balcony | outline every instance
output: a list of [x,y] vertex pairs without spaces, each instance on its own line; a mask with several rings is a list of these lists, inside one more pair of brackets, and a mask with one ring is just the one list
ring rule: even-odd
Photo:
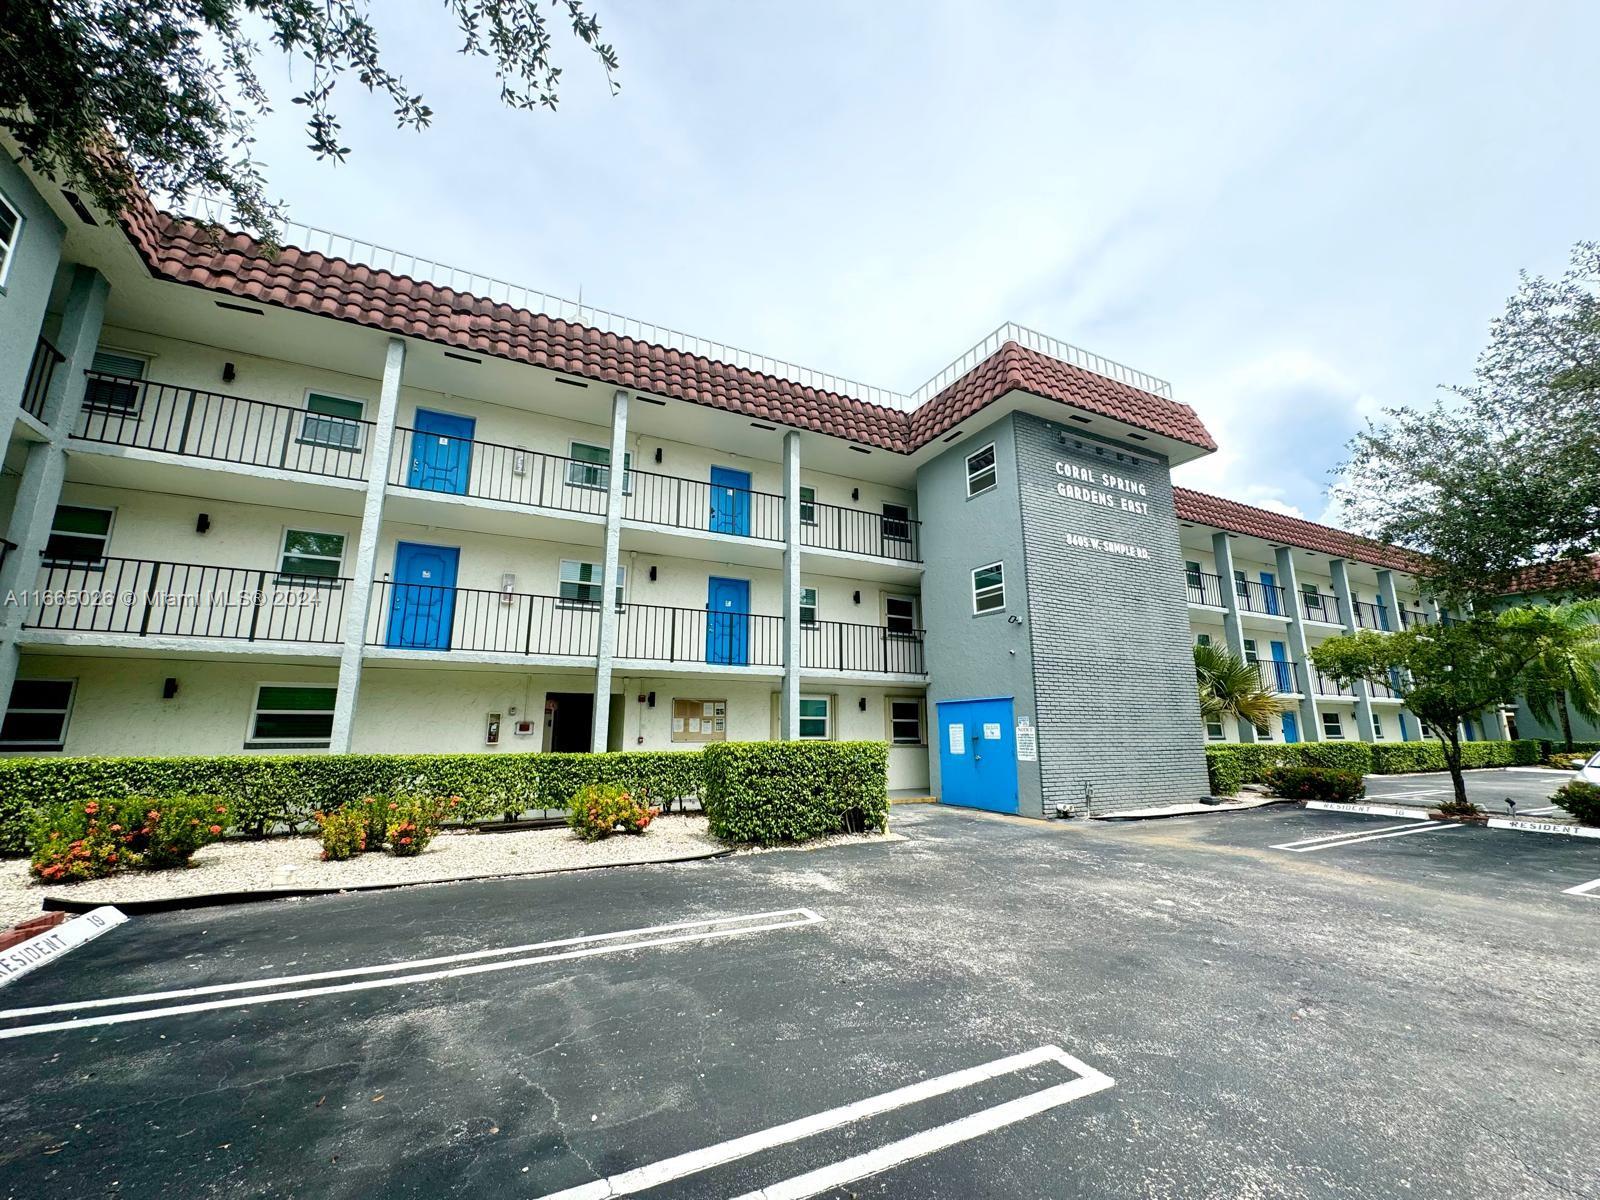
[[1288,660],[1258,659],[1253,662],[1263,690],[1279,695],[1292,695],[1300,693],[1300,685],[1295,662]]
[[1355,691],[1352,685],[1339,683],[1319,671],[1313,670],[1312,674],[1316,695],[1326,697],[1354,697]]
[[390,649],[595,659],[599,649],[600,606],[543,595],[380,581],[375,582],[367,620],[366,645]]
[[[636,524],[781,543],[785,540],[783,495],[635,470],[625,480],[622,518]],[[608,468],[594,468],[600,474],[608,474]]]
[[361,481],[366,478],[366,456],[374,424],[368,420],[336,416],[192,388],[88,372],[88,391],[72,437],[91,443],[172,454],[195,460],[254,466],[337,480]]
[[741,612],[731,612],[625,603],[620,610],[616,658],[645,662],[782,669],[784,653],[783,617]]
[[921,675],[926,674],[923,631],[829,621],[817,621],[800,625],[800,656],[803,669],[830,672],[862,672],[905,675]]
[[56,368],[64,361],[64,357],[45,337],[40,337],[35,347],[27,374],[21,401],[21,409],[37,420],[44,421],[44,409]]
[[1430,623],[1429,617],[1421,610],[1406,609],[1402,606],[1399,611],[1401,627],[1407,629]]
[[235,642],[284,642],[332,645],[341,641],[348,578],[291,576],[276,571],[148,560],[105,557],[93,562],[46,562],[40,569],[37,594],[23,627],[32,630],[127,636],[218,639]]
[[1343,625],[1342,608],[1336,596],[1302,591],[1300,598],[1302,614],[1305,620],[1327,624]]
[[1357,628],[1388,632],[1394,627],[1387,606],[1364,601],[1353,601]]
[[802,501],[801,506],[800,541],[804,547],[865,555],[909,563],[920,563],[920,522],[909,518],[886,517],[880,512],[847,508],[824,503]]
[[1225,603],[1222,590],[1222,579],[1218,575],[1200,572],[1186,572],[1186,587],[1188,604],[1219,608],[1225,607]]
[[1234,588],[1240,610],[1244,612],[1285,618],[1289,615],[1285,589],[1277,585],[1266,585],[1254,581],[1235,579]]

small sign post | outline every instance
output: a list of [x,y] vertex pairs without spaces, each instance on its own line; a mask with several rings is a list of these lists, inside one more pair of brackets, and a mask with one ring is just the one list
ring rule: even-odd
[[5,985],[35,969],[90,941],[127,920],[126,915],[113,906],[102,906],[71,920],[0,953],[0,987]]

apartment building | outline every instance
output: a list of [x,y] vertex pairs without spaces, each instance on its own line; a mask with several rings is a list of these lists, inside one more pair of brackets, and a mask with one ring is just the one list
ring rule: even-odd
[[[1170,468],[1216,448],[1199,417],[1158,379],[1008,325],[911,394],[868,387],[312,230],[291,231],[280,254],[144,206],[116,220],[6,161],[0,168],[0,418],[9,432],[0,502],[0,694],[9,694],[0,752],[70,754],[685,749],[718,739],[867,738],[890,744],[890,788],[1037,816],[1090,793],[1101,808],[1205,792],[1204,739],[1417,738],[1419,729],[1391,696],[1336,689],[1309,669],[1309,648],[1344,627],[1395,628],[1428,615],[1397,551],[1361,545],[1347,534],[1171,487]],[[1291,708],[1265,730],[1202,727],[1188,645],[1208,637],[1253,660]]]

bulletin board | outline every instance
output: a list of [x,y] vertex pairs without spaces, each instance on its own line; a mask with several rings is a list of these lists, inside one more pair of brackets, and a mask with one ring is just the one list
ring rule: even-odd
[[672,703],[671,738],[672,742],[702,743],[727,740],[727,701],[722,699],[687,699],[675,698]]

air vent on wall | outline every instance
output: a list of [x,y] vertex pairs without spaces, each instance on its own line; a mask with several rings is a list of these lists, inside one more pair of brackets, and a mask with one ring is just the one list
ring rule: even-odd
[[216,306],[222,309],[252,315],[264,315],[264,311],[243,305],[218,300],[214,302]]
[[481,364],[482,359],[447,350],[443,352],[445,357],[475,365]]
[[587,382],[559,377],[557,377],[556,382],[564,385],[582,388],[586,388],[590,385]]
[[640,401],[654,405],[663,407],[667,406],[667,402],[663,400],[641,395],[636,397]]
[[98,226],[98,222],[82,201],[80,197],[75,191],[63,189],[62,196],[75,213],[82,221],[91,226]]
[[862,446],[851,445],[850,449],[856,452],[866,454],[870,454],[871,450]]
[[776,431],[777,427],[759,422],[753,421],[748,423],[754,428],[765,431]]

